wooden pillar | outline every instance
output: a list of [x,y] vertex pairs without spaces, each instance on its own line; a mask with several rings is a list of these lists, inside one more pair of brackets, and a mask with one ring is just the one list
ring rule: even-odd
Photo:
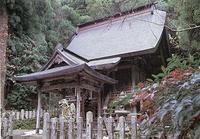
[[38,99],[37,112],[36,126],[36,134],[39,134],[40,122],[40,117],[41,103],[41,93],[39,90],[38,95]]
[[[116,79],[116,70],[112,72],[112,78],[115,79]],[[113,90],[115,93],[117,89],[116,88],[116,84],[114,84],[113,86]]]
[[[160,50],[161,60],[163,65],[166,66],[167,66],[167,65],[164,54],[163,49],[161,46],[159,49]],[[165,46],[164,44],[163,46]]]
[[131,74],[132,86],[132,90],[134,93],[134,88],[136,84],[136,75],[137,77],[136,73],[137,74],[136,70],[136,66],[132,66],[131,70]]
[[85,98],[81,97],[81,116],[84,120],[85,118]]
[[7,46],[8,30],[8,15],[6,11],[7,11],[5,7],[4,6],[0,8],[0,33],[1,31],[0,36],[0,60],[1,58],[0,63],[0,80],[1,78],[0,83],[0,107],[1,109],[4,108],[4,102],[3,104],[4,100],[5,87],[6,71],[6,52]]
[[81,99],[81,91],[79,87],[76,87],[75,89],[77,98],[76,105],[76,119],[78,120],[80,116],[81,106],[81,101],[80,103]]
[[[131,69],[131,73],[132,87],[132,91],[134,94],[134,89],[136,85],[137,75],[138,77],[137,73],[138,75],[137,68],[134,64],[134,67],[133,65]],[[136,113],[136,106],[133,107],[133,112]]]
[[101,101],[101,92],[99,90],[98,95],[98,116],[101,116],[101,111],[102,109],[101,104],[102,106]]

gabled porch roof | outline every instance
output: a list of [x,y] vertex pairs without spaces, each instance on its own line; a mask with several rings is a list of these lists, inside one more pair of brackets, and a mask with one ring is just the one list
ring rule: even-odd
[[43,81],[47,79],[55,79],[61,77],[75,75],[79,75],[79,76],[83,73],[88,75],[92,77],[96,80],[105,83],[113,84],[117,83],[117,81],[96,71],[91,68],[85,64],[81,64],[81,65],[68,66],[58,67],[50,69],[43,71],[41,71],[25,75],[20,76],[16,76],[15,79],[18,82],[28,82],[39,81]]
[[[47,69],[51,68],[52,64],[56,62],[59,63],[58,61],[62,62],[62,61],[66,63],[68,65],[73,65],[71,66],[77,65],[86,64],[92,68],[93,69],[101,70],[104,69],[108,69],[112,68],[117,65],[120,61],[121,59],[120,57],[110,58],[106,59],[98,60],[89,61],[77,55],[72,52],[71,52],[66,49],[60,44],[59,43],[56,47],[54,52],[50,59],[41,69],[41,71],[47,70]],[[59,59],[61,60],[58,60]]]

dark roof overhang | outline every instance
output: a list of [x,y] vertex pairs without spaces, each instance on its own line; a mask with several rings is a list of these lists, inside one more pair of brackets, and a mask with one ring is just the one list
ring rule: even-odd
[[96,71],[91,68],[85,64],[81,64],[83,65],[67,66],[59,67],[51,69],[45,70],[46,71],[41,71],[29,74],[19,76],[15,76],[15,80],[18,82],[32,82],[36,81],[39,82],[48,79],[61,77],[68,76],[76,74],[78,75],[79,73],[84,72],[90,76],[103,83],[113,84],[117,83],[117,81],[111,78]]

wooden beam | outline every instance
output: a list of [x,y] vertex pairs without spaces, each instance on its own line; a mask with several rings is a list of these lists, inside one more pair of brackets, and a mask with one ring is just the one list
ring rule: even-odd
[[38,95],[38,100],[37,109],[37,113],[36,126],[36,134],[39,134],[40,124],[40,117],[41,103],[41,93],[39,90]]
[[80,85],[77,83],[64,83],[62,84],[52,85],[46,86],[42,86],[41,90],[44,91],[49,91],[53,90],[58,89],[73,88],[75,88]]
[[83,95],[81,97],[81,116],[84,120],[85,118],[85,99]]
[[44,83],[49,82],[55,80],[63,79],[68,80],[73,80],[77,78],[77,74],[73,74],[69,76],[66,76],[58,77],[46,79],[45,78]]
[[89,90],[95,92],[99,92],[101,90],[99,89],[101,88],[97,87],[87,84],[82,84],[81,83],[80,88]]
[[167,65],[163,51],[163,48],[161,47],[158,49],[160,50],[160,54],[162,62],[164,66],[168,66]]
[[138,76],[138,67],[134,65],[133,65],[131,69],[131,74],[132,86],[132,90],[133,92],[136,85],[136,81]]
[[118,66],[118,70],[125,69],[132,68],[133,65],[131,64],[127,64],[129,65],[122,65]]
[[102,84],[96,84],[92,82],[86,80],[82,80],[81,79],[80,84],[87,84],[93,86],[97,88],[101,88],[102,86]]
[[61,83],[63,84],[51,85],[43,86],[41,87],[41,91],[48,92],[46,91],[51,91],[57,89],[61,90],[60,89],[72,88],[76,88],[77,86],[83,89],[86,89],[91,91],[98,92],[100,90],[100,86],[98,87],[91,85],[90,85],[86,83],[80,83],[82,84],[76,83]]
[[101,116],[102,105],[101,100],[101,94],[99,90],[98,95],[98,117]]
[[87,75],[88,74],[81,73],[80,75],[82,76],[81,79],[87,80],[98,85],[99,83],[100,85],[100,81],[98,81],[94,78]]
[[108,83],[113,84],[117,83],[117,81],[109,77],[98,72],[94,70],[91,70],[88,68],[84,70],[85,71],[78,74],[84,77],[86,77],[92,80],[93,79],[95,81],[97,81],[101,83],[106,83],[104,82]]

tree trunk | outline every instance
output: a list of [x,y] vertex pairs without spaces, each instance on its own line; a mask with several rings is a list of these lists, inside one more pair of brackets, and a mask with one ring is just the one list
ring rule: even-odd
[[7,14],[6,9],[2,8],[0,8],[0,94],[1,104],[1,108],[4,107],[3,103],[4,99],[5,85],[6,69],[6,50],[7,46],[8,30],[8,18]]

